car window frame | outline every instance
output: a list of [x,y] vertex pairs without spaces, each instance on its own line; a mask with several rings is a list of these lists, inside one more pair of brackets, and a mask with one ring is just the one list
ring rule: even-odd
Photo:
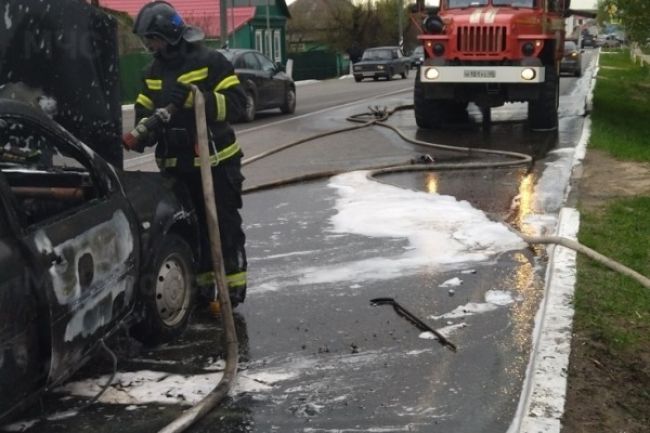
[[[256,56],[261,69],[264,72],[269,72],[273,74],[276,70],[276,66],[275,65],[271,60],[261,53],[257,52],[252,53]],[[268,63],[269,67],[270,68],[266,69],[264,63]]]
[[[71,145],[58,131],[41,124],[30,118],[24,116],[6,115],[0,116],[0,120],[8,119],[25,123],[27,127],[34,128],[32,134],[38,132],[47,139],[54,141],[52,147],[56,147],[60,151],[60,146],[71,153],[65,154],[67,158],[75,159],[85,170],[88,174],[88,178],[92,185],[95,192],[95,197],[48,217],[32,223],[28,223],[21,217],[22,213],[17,197],[13,193],[5,172],[14,168],[0,168],[6,187],[6,193],[8,197],[10,210],[24,233],[28,233],[42,226],[50,225],[88,208],[100,202],[109,200],[111,189],[107,182],[103,182],[97,174],[96,169],[92,163],[91,156]],[[38,171],[49,171],[38,168],[16,167],[15,170]],[[66,170],[51,169],[52,174],[58,171],[64,173],[77,171],[73,166]]]

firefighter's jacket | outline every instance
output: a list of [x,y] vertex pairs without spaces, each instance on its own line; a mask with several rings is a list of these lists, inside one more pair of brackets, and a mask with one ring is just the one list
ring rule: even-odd
[[[146,68],[143,79],[142,92],[138,95],[135,105],[136,123],[152,114],[155,109],[164,107],[166,100],[166,92],[175,81],[187,84],[194,84],[201,90],[205,98],[208,133],[210,144],[211,164],[215,166],[228,160],[242,155],[233,130],[229,123],[239,118],[245,106],[245,95],[231,63],[220,53],[199,44],[183,44],[181,53],[175,59],[166,61],[157,58]],[[173,168],[180,171],[192,170],[199,167],[198,149],[192,93],[181,110],[176,112],[162,128],[151,135],[145,145],[156,145],[156,160],[161,170]]]

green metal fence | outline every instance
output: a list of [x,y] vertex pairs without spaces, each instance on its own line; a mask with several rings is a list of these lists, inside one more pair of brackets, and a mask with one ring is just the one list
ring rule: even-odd
[[293,71],[293,79],[297,81],[311,79],[324,79],[337,77],[348,73],[348,60],[338,53],[322,50],[314,50],[310,51],[297,53],[291,53],[287,56],[294,60]]
[[141,90],[143,71],[153,57],[148,53],[133,53],[120,56],[120,86],[122,101],[122,103],[130,103],[134,102],[138,94]]

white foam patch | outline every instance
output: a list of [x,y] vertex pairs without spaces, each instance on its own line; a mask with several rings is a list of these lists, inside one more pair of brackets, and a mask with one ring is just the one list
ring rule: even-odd
[[462,284],[462,280],[460,278],[456,277],[445,281],[445,282],[439,285],[439,287],[454,287],[459,286]]
[[403,253],[392,257],[383,256],[329,266],[303,268],[299,283],[304,284],[327,283],[343,281],[387,279],[403,276],[417,272],[424,267],[452,268],[467,262],[485,261],[501,252],[524,248],[525,244],[502,224],[491,222],[483,212],[474,208],[466,201],[459,201],[454,197],[407,190],[368,179],[364,170],[339,175],[331,179],[329,186],[338,190],[339,196],[336,203],[337,213],[331,218],[332,232],[386,238],[406,238],[410,244]]
[[486,293],[485,298],[486,302],[499,306],[503,306],[511,304],[514,302],[511,292],[507,291],[495,290],[490,290]]
[[489,303],[477,303],[472,302],[456,307],[455,309],[449,312],[442,315],[433,315],[429,316],[432,320],[451,319],[455,319],[488,312],[496,310],[497,306],[493,304]]
[[[112,384],[99,399],[100,403],[111,404],[137,405],[157,403],[164,404],[195,405],[214,389],[222,376],[222,372],[187,376],[157,371],[143,370],[135,372],[118,372]],[[266,371],[248,372],[238,375],[231,393],[235,394],[247,392],[261,392],[270,390],[275,383],[290,379],[298,375],[299,370],[285,370],[275,369]],[[101,389],[110,376],[102,377],[67,383],[55,391],[83,397],[94,397]]]

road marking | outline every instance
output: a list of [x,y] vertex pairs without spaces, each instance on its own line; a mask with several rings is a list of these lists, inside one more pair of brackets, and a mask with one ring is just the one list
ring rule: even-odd
[[[365,101],[397,94],[412,91],[412,87],[400,89],[359,99],[345,104],[326,108],[297,116],[295,116],[269,123],[241,130],[236,132],[237,135],[253,132],[265,128],[278,125],[327,112],[361,103]],[[154,160],[154,153],[144,155],[130,158],[124,160],[124,169],[130,169],[140,165],[146,164]]]
[[392,95],[414,90],[412,86],[408,88],[396,90],[382,94],[374,95],[371,97],[364,98],[341,105],[326,108],[316,111],[280,120],[270,123],[238,131],[237,134],[253,132],[266,127],[273,126],[289,122],[290,121],[297,120],[314,115],[320,114],[337,109],[343,108],[360,103],[364,101]]

